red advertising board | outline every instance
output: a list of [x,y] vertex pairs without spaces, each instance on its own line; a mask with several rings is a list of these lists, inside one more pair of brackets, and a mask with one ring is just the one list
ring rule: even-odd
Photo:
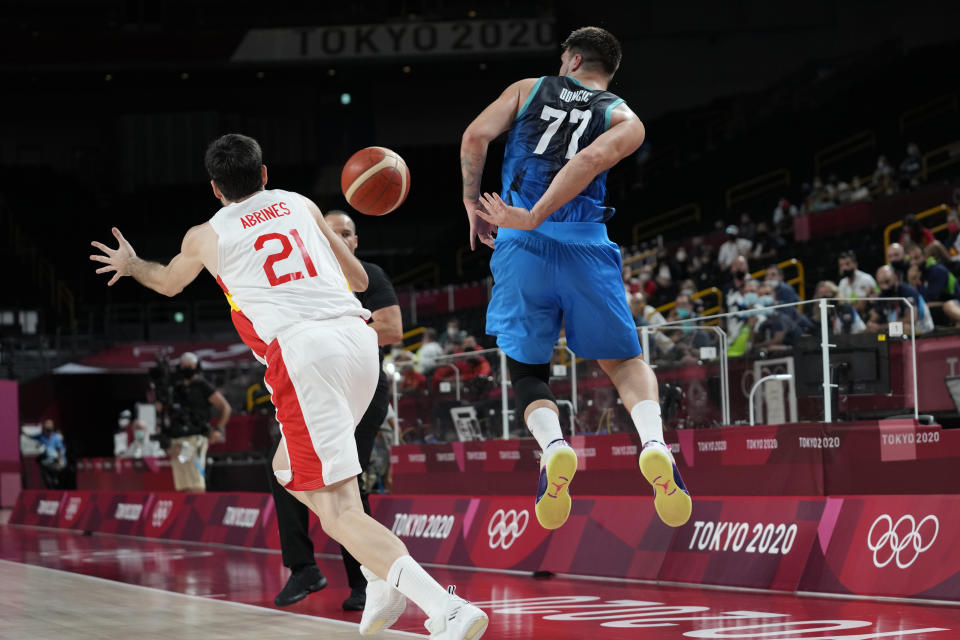
[[801,585],[803,590],[845,593],[960,600],[960,499],[958,495],[926,495],[922,496],[861,496],[828,499],[818,530],[817,543],[813,547]]
[[695,502],[694,514],[690,521],[678,530],[659,574],[661,580],[786,590],[795,590],[802,576],[824,507],[824,498],[765,498],[744,498],[700,499]]
[[[569,521],[559,530],[546,531],[537,524],[530,496],[372,496],[373,515],[401,538],[413,556],[424,562],[445,565],[760,588],[960,600],[960,495],[919,496],[775,497],[713,497],[696,499],[691,522],[674,530],[660,523],[647,497],[577,497]],[[272,496],[254,493],[198,494],[23,491],[13,513],[11,523],[224,544],[259,549],[279,547]],[[318,551],[337,552],[337,545],[324,536],[314,518],[312,532]]]

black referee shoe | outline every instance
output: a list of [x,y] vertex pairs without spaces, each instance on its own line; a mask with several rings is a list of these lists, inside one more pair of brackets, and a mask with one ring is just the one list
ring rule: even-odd
[[286,584],[280,593],[274,598],[274,604],[279,607],[286,607],[302,600],[310,593],[326,588],[328,582],[316,565],[309,565],[292,572]]
[[365,607],[366,597],[365,589],[352,589],[350,595],[342,604],[342,609],[345,611],[363,611]]

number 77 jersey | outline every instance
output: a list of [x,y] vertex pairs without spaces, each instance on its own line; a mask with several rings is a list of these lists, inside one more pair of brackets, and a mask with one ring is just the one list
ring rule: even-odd
[[278,190],[264,190],[243,201],[230,204],[216,213],[209,221],[218,236],[218,281],[229,301],[234,325],[243,340],[262,361],[268,344],[281,332],[299,322],[353,316],[369,319],[370,315],[353,294],[331,248],[302,196],[293,192]]
[[[509,204],[530,209],[545,192],[556,173],[581,149],[585,148],[609,128],[612,111],[624,101],[610,92],[586,87],[571,77],[546,76],[539,79],[519,112],[508,136],[502,171],[502,198]],[[605,222],[614,214],[614,209],[604,205],[606,193],[606,171],[597,176],[579,195],[551,215],[548,221]]]

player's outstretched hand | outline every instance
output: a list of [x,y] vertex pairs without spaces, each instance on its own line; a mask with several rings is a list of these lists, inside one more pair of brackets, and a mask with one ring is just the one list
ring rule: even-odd
[[464,205],[468,216],[470,245],[471,250],[475,250],[477,238],[482,243],[493,249],[494,247],[494,234],[498,228],[494,225],[492,225],[478,216],[476,211],[483,206],[478,200],[474,200],[464,199]]
[[104,255],[95,254],[90,256],[91,261],[103,263],[107,265],[97,269],[96,274],[115,272],[107,284],[111,286],[122,277],[130,274],[126,269],[128,259],[136,256],[134,249],[125,239],[117,228],[113,226],[112,231],[119,244],[118,249],[112,249],[97,241],[90,242],[92,246],[101,251]]
[[485,221],[498,227],[527,230],[535,229],[540,223],[530,211],[524,208],[507,205],[497,193],[492,194],[484,193],[480,198],[481,208],[476,209],[476,214]]

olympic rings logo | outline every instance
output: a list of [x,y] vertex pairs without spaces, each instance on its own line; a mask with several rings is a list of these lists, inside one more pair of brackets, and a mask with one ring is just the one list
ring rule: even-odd
[[509,549],[526,529],[529,521],[529,513],[525,509],[519,512],[513,509],[508,510],[498,509],[493,515],[488,523],[489,545],[491,549],[501,548],[505,550]]
[[[916,561],[920,554],[928,550],[934,544],[939,532],[939,521],[935,515],[927,515],[918,524],[912,515],[904,515],[894,524],[891,516],[884,514],[875,519],[868,533],[868,547],[873,553],[873,563],[878,568],[883,568],[895,560],[899,569],[906,569]],[[925,543],[930,527],[925,532],[924,527],[929,523],[933,526],[932,534]],[[908,523],[909,530],[901,530],[902,523]],[[905,552],[907,561],[900,555]],[[876,532],[879,536],[875,537]]]

